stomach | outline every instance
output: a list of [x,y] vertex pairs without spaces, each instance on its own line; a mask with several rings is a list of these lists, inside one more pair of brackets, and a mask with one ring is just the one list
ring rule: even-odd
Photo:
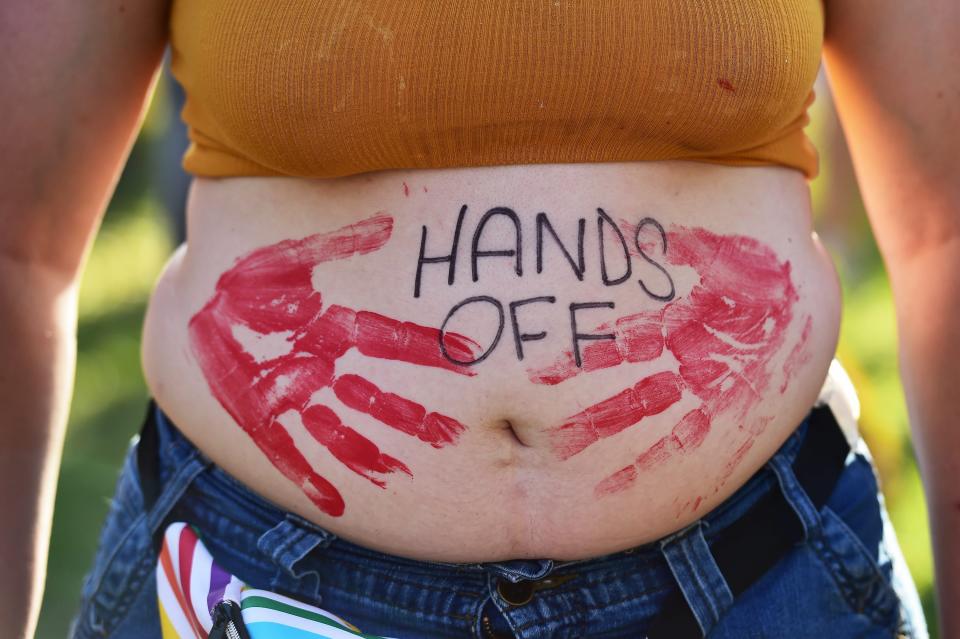
[[833,266],[812,230],[809,188],[801,173],[780,167],[733,167],[677,162],[507,166],[382,172],[333,179],[265,178],[195,179],[188,200],[188,241],[174,254],[155,287],[144,326],[143,359],[148,386],[160,406],[198,448],[254,492],[354,543],[415,559],[462,562],[531,558],[580,559],[634,547],[683,528],[721,503],[759,469],[804,418],[816,399],[836,347],[841,295]]

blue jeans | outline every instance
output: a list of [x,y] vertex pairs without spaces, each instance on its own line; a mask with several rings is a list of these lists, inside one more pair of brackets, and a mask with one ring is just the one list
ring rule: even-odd
[[[260,498],[212,463],[157,410],[160,492],[154,504],[146,510],[137,471],[135,447],[128,453],[92,570],[84,583],[81,607],[70,636],[77,638],[104,637],[150,639],[160,636],[155,588],[153,534],[169,516],[195,525],[218,564],[255,587],[274,590],[330,610],[369,632],[400,638],[641,638],[667,596],[679,586],[704,633],[712,639],[763,637],[779,638],[926,637],[927,633],[917,595],[889,524],[866,448],[861,444],[848,455],[836,487],[824,507],[814,510],[792,473],[792,462],[808,428],[805,420],[762,469],[722,505],[692,525],[664,539],[615,554],[581,561],[519,560],[480,564],[433,563],[388,555],[355,545]],[[711,541],[771,490],[781,490],[802,521],[806,538],[735,600],[710,554]]]

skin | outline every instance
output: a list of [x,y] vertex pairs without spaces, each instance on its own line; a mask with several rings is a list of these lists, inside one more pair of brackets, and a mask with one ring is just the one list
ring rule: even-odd
[[[770,167],[749,170],[674,162],[581,166],[559,165],[383,173],[329,181],[242,179],[196,182],[189,201],[189,246],[175,255],[157,284],[144,328],[143,361],[150,390],[187,436],[226,470],[274,501],[350,540],[388,552],[429,560],[474,561],[525,557],[579,558],[602,554],[656,539],[694,520],[733,492],[787,437],[814,401],[836,343],[838,287],[829,261],[811,237],[807,187],[796,171]],[[395,334],[375,327],[400,321],[413,336],[441,327],[452,307],[477,294],[497,299],[509,317],[509,302],[548,295],[558,301],[520,308],[522,331],[546,333],[544,339],[526,342],[522,361],[517,357],[511,325],[494,349],[498,313],[491,305],[464,307],[444,329],[471,339],[490,354],[464,372],[444,368],[435,347],[432,360],[422,351],[365,342],[365,334]],[[568,360],[572,345],[569,304],[599,301],[605,305],[577,311],[579,333],[603,333],[605,322],[629,323],[645,313],[664,313],[661,355],[622,348],[633,361],[596,367],[595,342],[582,341],[583,356],[594,369],[556,383],[536,373]],[[615,285],[624,263],[610,250],[607,287],[601,279],[596,231],[597,201],[625,229],[662,210],[671,247],[664,256],[645,234],[642,245],[672,276],[677,295],[670,302],[647,295],[637,280],[663,287],[663,273],[633,254],[633,276]],[[377,389],[361,395],[402,398],[463,425],[449,444],[437,447],[388,425],[350,391],[361,378]],[[627,490],[598,496],[598,485],[675,430],[687,413],[709,414],[709,434],[696,448],[638,476]],[[478,258],[478,281],[472,281],[472,244],[487,210],[507,205],[516,211],[522,235],[521,277],[513,255]],[[590,218],[584,281],[547,245],[541,274],[535,270],[535,215],[547,211],[564,241],[571,242],[579,215]],[[728,406],[710,393],[710,381],[679,364],[734,357],[751,364],[746,383],[730,388],[757,399]],[[764,267],[774,280],[755,294],[761,314],[739,327],[699,310],[716,286],[738,309]],[[588,423],[580,413],[608,414],[611,403],[626,417],[596,441],[574,452],[565,445],[570,424]],[[423,226],[427,226],[426,255],[448,253],[463,203],[467,206],[454,282],[445,263],[424,265],[419,296],[414,289]],[[810,336],[810,360],[781,393],[789,351],[800,339],[807,314],[823,328]],[[517,246],[515,227],[505,218],[484,225],[478,252]],[[725,353],[722,345],[708,343],[701,354],[679,346],[686,336],[708,334],[705,324],[740,346]],[[345,241],[346,255],[332,247],[383,217],[391,218],[389,238]],[[728,267],[709,242],[732,242],[731,253],[762,267],[758,272]],[[767,315],[783,335],[771,341],[750,333],[749,325],[765,325]],[[632,395],[647,404],[643,418],[621,399]],[[743,215],[745,205],[777,214]],[[624,512],[643,510],[645,518],[623,517]],[[755,358],[756,344],[770,352]]]
[[[32,636],[42,586],[54,486],[73,371],[76,288],[86,252],[139,124],[165,41],[166,4],[11,0],[0,4],[0,106],[0,139],[4,140],[0,197],[0,331],[8,336],[0,369],[0,400],[5,408],[0,427],[0,495],[17,527],[6,527],[0,540],[0,560],[6,568],[0,587],[0,624],[14,637]],[[955,485],[958,407],[953,386],[960,357],[960,330],[952,319],[959,298],[960,169],[955,161],[960,99],[960,5],[943,0],[907,5],[889,0],[831,0],[827,5],[825,59],[867,207],[894,286],[901,340],[901,366],[932,522],[944,635],[960,634],[960,554],[956,550],[960,495]],[[825,286],[810,239],[789,249],[785,238],[809,238],[807,203],[796,177],[777,169],[738,170],[657,164],[642,168],[612,167],[605,177],[633,175],[635,190],[596,190],[563,199],[564,184],[595,184],[600,174],[583,165],[566,175],[530,167],[444,177],[438,172],[398,173],[307,188],[287,181],[237,180],[224,185],[198,184],[191,207],[191,237],[213,251],[178,254],[153,302],[157,309],[173,298],[194,314],[212,297],[217,278],[242,255],[265,244],[335,229],[386,206],[397,219],[418,211],[399,185],[431,183],[433,219],[413,218],[394,257],[403,265],[416,253],[421,223],[437,224],[467,198],[480,209],[509,202],[520,211],[552,210],[571,219],[597,206],[601,197],[622,198],[611,210],[637,206],[637,192],[656,199],[674,192],[662,186],[670,176],[693,201],[683,205],[650,201],[669,213],[668,223],[750,235],[774,247],[779,258],[808,262],[797,285]],[[489,424],[466,433],[489,434],[473,451],[486,450],[486,461],[510,470],[540,468],[546,438],[553,421],[513,431],[526,442],[494,438],[490,412],[461,405],[463,424]],[[833,335],[814,330],[818,358],[801,367],[780,405],[797,407],[797,412],[772,425],[714,499],[720,499],[774,448],[818,385],[810,381],[832,352]],[[577,549],[551,545],[576,522],[556,515],[558,501],[528,512],[538,527],[519,525],[507,530],[505,543],[472,549],[482,555],[577,554]],[[214,452],[215,433],[236,433],[237,425],[210,395],[198,400],[192,415],[172,415],[186,427],[209,419],[216,426],[189,431],[201,448]],[[587,549],[617,548],[681,525],[670,499],[661,504],[660,527],[626,531],[609,512],[597,528],[613,532]],[[318,514],[303,495],[275,474],[273,500],[362,541],[379,535],[350,523],[348,513],[332,524]],[[546,396],[512,396],[512,372],[499,388],[486,386],[484,393],[506,402],[501,418],[533,418],[554,403]],[[276,472],[252,443],[238,440],[236,454],[225,467],[242,479]],[[360,518],[376,509],[361,491],[384,491],[348,469],[330,465],[330,481],[346,486]],[[559,495],[594,465],[582,452],[543,486],[545,495]],[[385,311],[443,315],[465,292],[448,289],[425,307],[406,298]],[[578,388],[593,402],[613,394],[624,385],[599,372]],[[151,364],[148,339],[145,364],[153,391],[171,407],[178,391]],[[652,484],[672,481],[681,493],[693,483],[681,465],[670,464],[649,479]],[[639,484],[619,496],[582,503],[636,504],[659,492]],[[502,489],[508,506],[530,506],[530,497],[508,491],[523,486],[530,472],[518,472]],[[424,495],[399,488],[390,501],[394,519]],[[429,478],[437,463],[416,465],[405,455],[419,485],[443,486],[442,477]],[[402,374],[387,373],[393,392],[412,394]],[[674,420],[651,425],[646,444],[669,432]],[[185,334],[189,318],[167,315],[165,323]],[[386,265],[356,265],[349,273],[384,273]],[[723,466],[695,459],[692,467],[719,474]],[[373,308],[377,296],[353,292],[353,300]],[[410,546],[421,531],[412,521],[409,538],[393,542]],[[471,493],[450,519],[471,512]],[[516,286],[507,278],[488,280],[495,289]],[[189,381],[205,383],[196,366]],[[558,420],[576,412],[559,406]],[[471,398],[465,388],[450,391]],[[448,451],[470,450],[465,443]]]
[[[515,510],[547,510],[562,515],[590,500],[582,489],[594,482],[595,497],[623,491],[651,466],[648,457],[664,462],[672,452],[690,454],[702,445],[714,426],[743,425],[742,432],[726,443],[710,438],[709,447],[729,462],[714,486],[689,484],[687,489],[720,488],[774,417],[759,414],[774,377],[783,396],[796,377],[789,355],[777,371],[778,353],[789,340],[808,362],[813,354],[810,331],[791,335],[795,308],[836,307],[835,288],[805,285],[830,267],[815,253],[787,248],[794,261],[780,261],[774,250],[751,237],[662,225],[648,216],[639,223],[617,222],[600,208],[595,226],[604,243],[571,274],[560,263],[545,260],[542,238],[524,252],[523,217],[505,206],[492,208],[475,224],[462,205],[455,227],[455,238],[472,230],[471,281],[456,283],[460,255],[426,257],[427,225],[423,225],[412,309],[384,299],[371,311],[338,305],[337,292],[354,299],[357,293],[333,283],[347,280],[354,261],[366,265],[365,288],[375,292],[404,278],[399,265],[413,212],[396,220],[383,212],[333,230],[265,246],[243,255],[217,279],[214,295],[188,321],[190,356],[182,358],[148,345],[182,343],[179,314],[161,300],[153,306],[146,325],[146,368],[156,390],[167,381],[167,405],[194,405],[203,399],[184,396],[203,384],[182,384],[167,373],[199,367],[212,395],[269,460],[328,517],[342,518],[347,510],[341,491],[317,472],[305,438],[320,444],[343,465],[383,489],[394,472],[415,476],[409,466],[376,447],[384,425],[438,448],[462,444],[467,461],[430,460],[448,480],[431,494],[437,500],[459,486],[464,471],[475,473],[485,486],[511,484],[518,472],[535,471],[526,481],[532,498],[520,500]],[[555,292],[507,302],[516,351],[497,349],[506,323],[504,304],[492,295],[471,296],[453,305],[440,329],[382,314],[384,309],[429,322],[438,295],[433,281],[423,286],[425,265],[447,263],[448,291],[490,291],[486,280],[518,277],[514,289]],[[424,393],[419,375],[439,378],[441,370],[461,376],[442,383],[481,398],[480,406],[465,398],[449,405],[450,416],[476,412],[478,417],[467,422],[426,409],[416,401],[381,389],[375,380],[391,367],[411,375],[410,394],[443,403],[445,393]],[[612,449],[599,443],[620,434],[642,443],[644,433],[674,419],[670,409],[683,411],[670,436],[656,442],[618,475],[616,488],[600,478]],[[498,468],[485,452],[488,443],[500,443],[503,427],[490,427],[490,393],[514,423],[509,431],[543,460],[539,467]],[[591,295],[612,299],[602,302],[570,302],[570,330],[557,332],[555,307],[525,310],[523,320],[552,327],[532,334],[521,331],[517,308],[533,303],[552,304]],[[498,309],[493,340],[475,341],[446,328],[451,320],[465,325],[467,335],[482,335],[472,327],[483,319],[471,304]],[[160,289],[190,294],[189,251],[161,277]],[[494,235],[498,247],[510,238],[511,251],[486,249],[488,222],[496,216],[514,223],[512,236]],[[600,472],[569,478],[564,461],[583,453]],[[506,393],[506,384],[528,391],[517,398],[529,403],[537,393],[551,404],[529,414]],[[566,501],[542,497],[552,478],[575,484],[562,491]],[[380,518],[374,511],[341,531],[352,536]],[[509,530],[516,522],[485,513],[477,523]],[[549,537],[565,537],[570,545],[591,545],[590,535],[566,531]],[[572,552],[541,544],[511,551],[531,554]],[[823,372],[806,366],[800,376],[805,393]],[[680,490],[660,493],[678,503],[704,500]],[[600,324],[577,313],[605,311],[620,318]],[[612,239],[622,272],[613,277],[607,267]],[[481,259],[510,259],[506,270],[478,267]],[[524,254],[537,253],[537,274],[523,269]],[[541,182],[568,171],[562,167],[541,168]],[[591,402],[584,406],[565,397],[572,386]],[[653,293],[645,283],[666,279],[668,293]],[[577,411],[552,426],[546,416],[565,410]],[[633,259],[648,267],[639,280],[632,282]],[[397,553],[428,552],[418,544],[403,543]],[[201,429],[186,428],[193,437],[205,437],[212,427],[207,421]],[[612,368],[618,375],[604,383],[589,380]],[[641,539],[651,535],[633,524],[625,534]],[[608,291],[583,281],[598,272]],[[251,476],[257,487],[272,493],[276,485]],[[359,354],[358,374],[340,370]],[[630,379],[630,385],[607,396],[609,385]],[[343,423],[358,419],[368,436]],[[833,322],[835,331],[835,313],[818,315],[818,321]],[[523,342],[544,342],[541,349],[523,348]],[[663,266],[650,256],[661,250]],[[563,343],[573,341],[572,352],[562,350]],[[636,176],[652,178],[649,167]],[[789,245],[793,235],[779,233]]]

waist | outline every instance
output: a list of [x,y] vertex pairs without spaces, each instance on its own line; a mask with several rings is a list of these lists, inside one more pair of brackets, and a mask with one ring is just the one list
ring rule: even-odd
[[[646,163],[639,165],[563,165],[385,173],[327,181],[255,179],[197,182],[191,197],[189,243],[170,264],[150,305],[144,340],[146,374],[151,391],[191,441],[234,476],[279,505],[351,540],[391,553],[433,560],[465,561],[548,556],[569,559],[615,551],[661,537],[708,512],[742,485],[788,436],[815,400],[836,344],[838,295],[832,267],[809,230],[809,200],[800,174],[777,169],[733,169],[683,163]],[[642,522],[621,514],[642,505]]]
[[[435,570],[438,576],[447,573],[488,573],[511,579],[539,579],[557,569],[576,565],[601,566],[607,562],[620,566],[629,556],[641,563],[659,563],[661,559],[660,540],[629,547],[620,552],[567,560],[547,556],[496,561],[455,562],[429,561],[384,553],[341,537],[328,529],[301,518],[257,493],[214,463],[188,439],[160,407],[151,405],[149,418],[153,431],[146,444],[142,441],[135,452],[140,465],[145,458],[151,460],[145,468],[141,466],[139,480],[149,505],[161,504],[164,521],[183,520],[198,529],[218,561],[251,583],[258,584],[258,572],[263,572],[261,581],[268,581],[276,566],[267,561],[262,565],[231,566],[239,557],[230,558],[243,548],[259,548],[266,543],[296,543],[299,538],[309,539],[311,547],[323,548],[325,556],[335,553],[345,560],[349,558],[367,563],[415,568],[419,571]],[[777,486],[777,474],[765,464],[728,498],[700,519],[704,537],[709,543],[723,536],[726,530],[741,519]],[[801,420],[775,452],[786,465],[794,465],[811,428],[836,428],[820,419],[813,425],[811,412]],[[825,464],[820,458],[836,457],[834,446],[841,438],[833,434],[819,439],[831,442],[830,450],[820,450],[816,445],[808,454],[808,462]],[[153,513],[158,529],[163,529],[162,521]],[[858,435],[844,431],[844,435],[859,441]],[[290,561],[300,561],[304,557],[291,555]],[[643,515],[635,511],[630,517]]]

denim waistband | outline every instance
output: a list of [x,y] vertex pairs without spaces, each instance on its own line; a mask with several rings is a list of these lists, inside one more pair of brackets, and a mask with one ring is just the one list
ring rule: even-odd
[[[187,488],[187,484],[199,482],[214,489],[224,503],[265,525],[286,519],[301,520],[303,525],[328,542],[335,540],[340,544],[361,548],[314,524],[292,514],[260,496],[212,462],[191,442],[186,438],[160,408],[154,405],[150,408],[155,412],[158,440],[159,478],[163,493],[181,494]],[[771,468],[772,459],[720,505],[700,519],[705,529],[704,535],[708,541],[737,519],[762,497],[777,481],[775,472]],[[441,562],[431,562],[436,565],[448,565],[460,568],[473,567],[502,574],[516,579],[535,579],[550,571],[544,567],[595,560],[580,560],[572,562],[558,562],[548,559],[538,560],[514,560],[476,564],[456,564]],[[805,418],[774,454],[788,465],[792,465],[807,431],[809,418]],[[658,540],[613,555],[625,553],[634,554],[658,552]],[[401,558],[364,548],[364,552],[394,561]]]
[[[581,560],[523,559],[482,563],[453,563],[421,561],[388,554],[354,544],[317,525],[283,509],[250,490],[212,462],[185,437],[159,408],[153,408],[156,431],[159,495],[147,519],[159,529],[162,521],[183,520],[197,527],[217,561],[246,582],[320,604],[320,568],[316,562],[341,562],[340,580],[355,580],[342,586],[344,590],[385,587],[381,582],[395,583],[397,588],[441,589],[457,594],[438,618],[462,619],[476,614],[474,600],[482,595],[493,598],[504,582],[517,583],[538,580],[547,589],[575,572],[582,583],[600,583],[610,605],[616,604],[609,587],[612,573],[634,580],[624,598],[646,597],[652,617],[663,598],[685,580],[698,583],[722,580],[708,549],[713,539],[742,516],[777,484],[785,493],[798,490],[796,483],[782,477],[791,467],[809,429],[809,417],[803,420],[768,462],[727,500],[693,524],[662,539],[613,554]],[[733,598],[722,583],[712,583],[713,600],[690,602],[699,623],[706,632],[724,606],[729,606]],[[531,607],[507,607],[501,611],[510,615],[513,628],[523,627],[525,614],[533,614]],[[370,573],[370,584],[361,587],[357,581],[364,570]],[[542,623],[545,615],[542,605],[537,618],[527,623]],[[794,501],[802,507],[805,497],[794,494]]]

